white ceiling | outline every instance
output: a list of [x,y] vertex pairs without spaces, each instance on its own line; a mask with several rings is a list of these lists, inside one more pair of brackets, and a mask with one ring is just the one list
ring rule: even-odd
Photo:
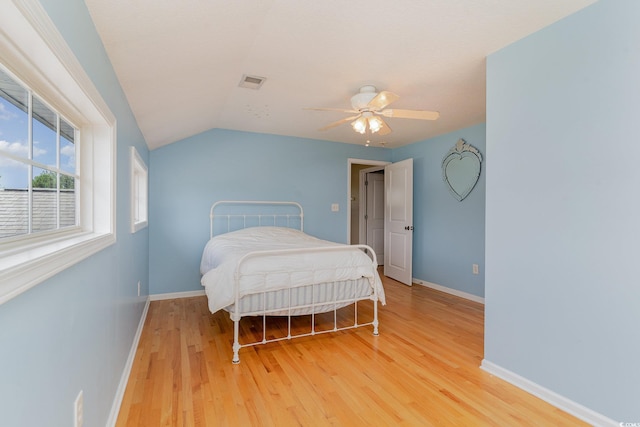
[[[151,150],[213,128],[220,128],[364,144],[365,137],[354,132],[348,124],[324,132],[317,129],[349,115],[336,112],[308,111],[305,107],[350,108],[350,98],[365,83],[400,95],[392,108],[435,110],[442,114],[436,122],[393,118],[385,119],[394,132],[383,138],[373,135],[373,144],[384,141],[387,147],[397,147],[485,121],[485,56],[594,2],[589,0],[181,0],[85,0],[140,128]],[[259,91],[238,87],[244,73],[268,78]]]

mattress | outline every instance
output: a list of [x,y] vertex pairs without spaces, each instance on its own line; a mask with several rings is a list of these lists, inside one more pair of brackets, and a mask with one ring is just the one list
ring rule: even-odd
[[[301,295],[311,295],[311,302],[341,300],[343,296],[352,292],[346,290],[340,295],[342,283],[352,283],[356,282],[368,284],[369,299],[376,299],[385,305],[384,290],[376,267],[369,256],[359,248],[319,239],[297,230],[281,227],[252,227],[223,234],[210,239],[203,252],[201,263],[202,283],[208,298],[211,313],[234,305],[237,297],[239,301],[249,295],[254,295],[248,306],[264,306],[273,313],[289,304],[285,299],[291,297],[291,292],[274,292],[298,287],[295,305],[309,305],[309,298]],[[322,290],[315,284],[332,284]],[[257,296],[265,292],[270,293],[261,300]],[[358,295],[364,292],[360,285]],[[325,304],[322,308],[333,307]],[[348,285],[355,289],[359,286]]]

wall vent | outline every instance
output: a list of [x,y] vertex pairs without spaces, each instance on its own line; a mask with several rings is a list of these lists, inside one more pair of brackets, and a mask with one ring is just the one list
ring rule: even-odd
[[263,77],[247,75],[243,75],[241,80],[239,84],[240,87],[248,88],[256,90],[260,88],[266,79],[266,78]]

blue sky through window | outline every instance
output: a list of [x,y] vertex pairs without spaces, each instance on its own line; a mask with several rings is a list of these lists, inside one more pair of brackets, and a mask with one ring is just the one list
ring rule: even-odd
[[[4,153],[21,158],[27,159],[29,155],[28,124],[28,114],[22,109],[7,101],[0,91],[0,188],[9,189],[26,189],[28,185],[28,165],[15,160],[3,154]],[[56,114],[34,97],[33,108],[34,112],[33,127],[33,160],[41,164],[56,169],[57,159],[55,120]],[[75,174],[75,145],[73,141],[74,130],[72,126],[61,119],[60,124],[62,132],[60,139],[60,169],[71,174]],[[53,123],[54,129],[50,129]]]

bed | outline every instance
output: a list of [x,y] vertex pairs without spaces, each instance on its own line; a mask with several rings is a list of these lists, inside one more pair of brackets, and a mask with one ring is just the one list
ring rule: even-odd
[[[201,264],[202,284],[208,299],[209,310],[214,313],[222,309],[228,311],[234,324],[233,363],[239,363],[240,348],[271,342],[372,325],[374,335],[378,335],[378,302],[385,304],[384,290],[378,272],[375,252],[367,245],[346,245],[319,239],[304,233],[302,205],[294,202],[252,201],[218,201],[211,206],[209,240],[202,254]],[[262,331],[260,339],[240,343],[240,320],[247,317],[261,317]],[[276,316],[286,318],[284,335],[275,337],[266,333],[267,318]],[[372,315],[363,322],[359,317],[358,304],[365,301],[372,305]],[[338,322],[338,311],[353,305],[353,313],[348,324]],[[316,321],[322,313],[325,318],[333,313],[333,323],[330,328],[317,329]],[[292,326],[300,316],[310,316],[309,329],[302,331]]]

